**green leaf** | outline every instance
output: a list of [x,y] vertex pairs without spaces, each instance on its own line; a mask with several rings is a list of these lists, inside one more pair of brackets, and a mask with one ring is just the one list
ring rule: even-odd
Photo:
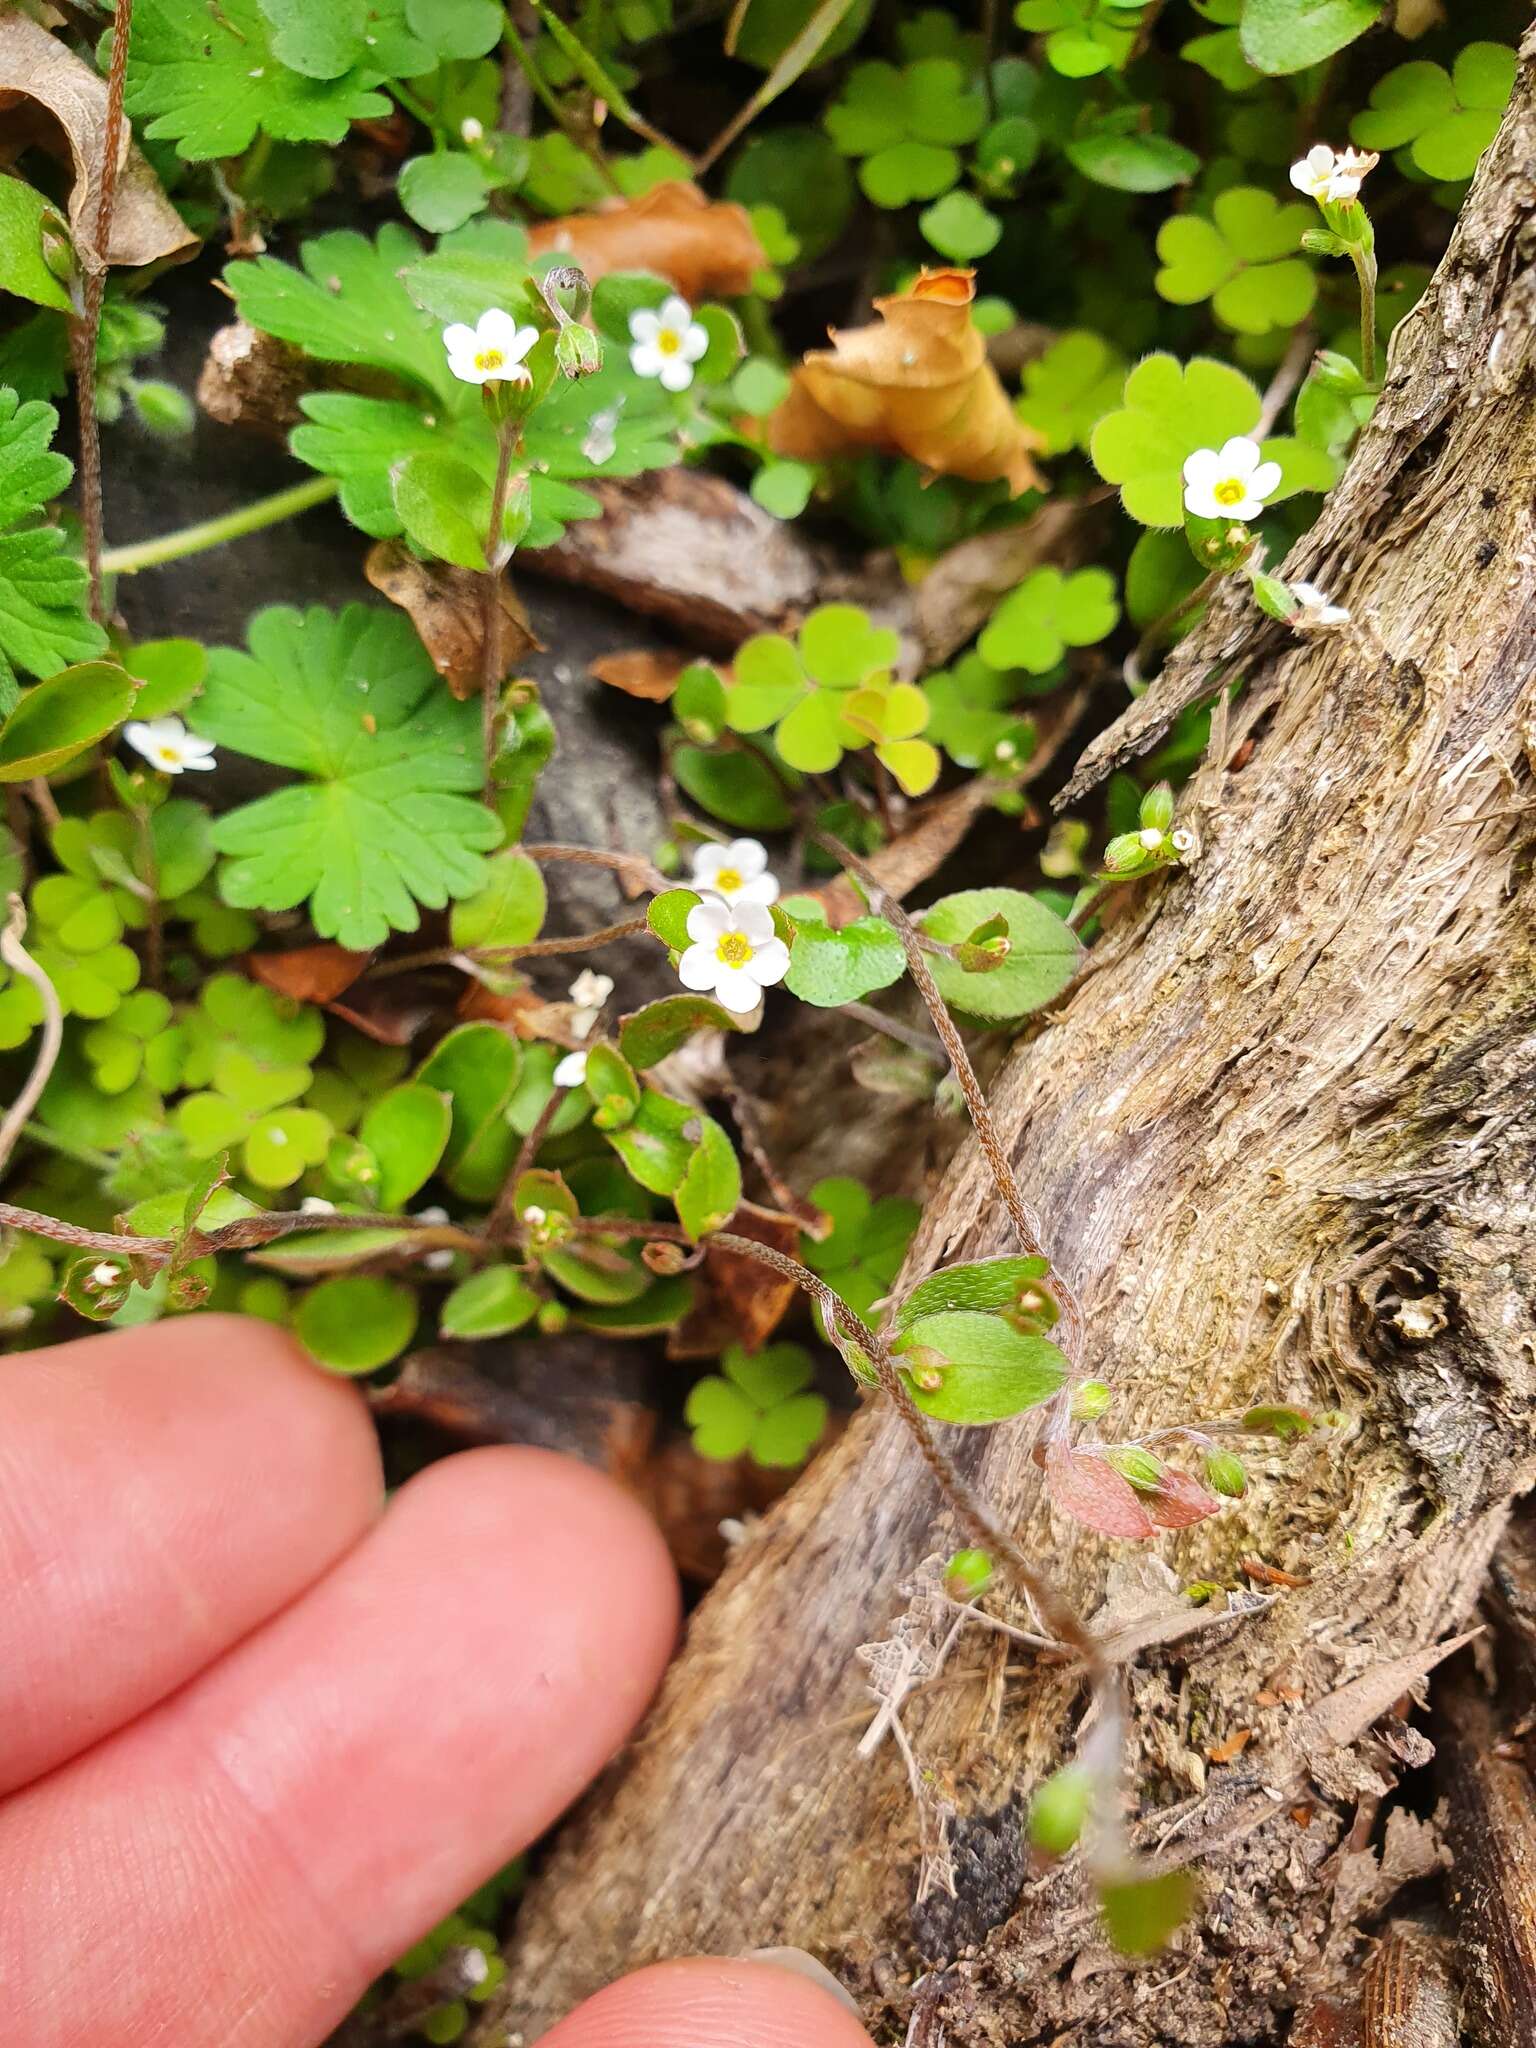
[[68,260],[72,260],[67,222],[52,203],[20,179],[0,175],[0,290],[48,308],[68,313],[71,298],[44,256],[45,238]]
[[1002,966],[982,972],[967,972],[950,958],[930,957],[929,966],[946,1001],[973,1015],[998,1020],[1017,1018],[1037,1008],[1059,993],[1076,971],[1081,947],[1071,929],[1032,896],[1008,888],[967,890],[939,900],[917,918],[925,933],[948,944],[959,944],[988,919],[1000,915],[1007,920],[1010,951]]
[[687,916],[702,900],[696,891],[681,887],[663,891],[653,898],[646,911],[647,922],[652,932],[673,951],[682,952],[691,942],[687,929]]
[[924,236],[938,252],[957,264],[974,262],[992,250],[1002,237],[1002,221],[970,192],[951,191],[922,213],[918,222]]
[[1218,319],[1240,333],[1263,334],[1277,327],[1294,327],[1310,313],[1318,291],[1313,268],[1296,254],[1302,234],[1317,224],[1315,208],[1297,203],[1280,204],[1271,194],[1257,187],[1235,186],[1217,196],[1211,220],[1185,213],[1164,222],[1156,244],[1163,266],[1156,278],[1157,291],[1174,304],[1195,304],[1210,297]]
[[407,216],[429,232],[440,235],[461,226],[484,208],[496,181],[478,159],[462,151],[442,150],[407,160],[400,169],[398,184],[400,204]]
[[548,1274],[583,1301],[600,1307],[634,1303],[648,1291],[651,1276],[631,1245],[617,1246],[591,1238],[546,1250],[542,1255],[542,1263]]
[[747,830],[769,831],[789,827],[794,817],[790,802],[761,755],[751,750],[717,753],[691,746],[678,748],[673,757],[673,771],[682,790],[722,823]]
[[207,667],[207,651],[199,642],[181,637],[135,643],[122,651],[120,658],[131,676],[141,684],[134,705],[136,717],[149,720],[184,711],[203,684]]
[[[741,1029],[741,1020],[716,1003],[700,995],[684,994],[659,1000],[622,1019],[619,1029],[619,1048],[632,1067],[641,1071],[657,1064],[699,1031]],[[689,943],[684,922],[678,922],[682,938],[670,942],[680,951]]]
[[272,51],[285,65],[311,79],[332,80],[346,73],[363,57],[366,47],[367,11],[363,0],[330,0],[326,7],[316,8],[307,0],[259,0],[261,11],[272,30]]
[[711,1117],[701,1116],[701,1135],[674,1197],[680,1221],[694,1242],[727,1225],[740,1203],[742,1191],[741,1169],[732,1143],[721,1125]]
[[1199,1899],[1199,1884],[1193,1872],[1183,1868],[1157,1876],[1103,1885],[1100,1890],[1100,1904],[1107,1934],[1112,1945],[1126,1955],[1143,1955],[1159,1951],[1196,1909]]
[[1258,70],[1273,75],[1289,74],[1320,62],[1338,52],[1370,28],[1381,15],[1383,0],[1245,0],[1241,25],[1242,46],[1249,60]]
[[1069,1763],[1041,1782],[1031,1802],[1029,1828],[1031,1843],[1044,1854],[1059,1858],[1068,1854],[1077,1841],[1092,1806],[1094,1783],[1092,1772],[1079,1765]]
[[1415,61],[1396,68],[1374,86],[1368,109],[1356,116],[1351,126],[1352,140],[1378,152],[1408,146],[1410,160],[1428,178],[1453,183],[1471,176],[1482,153],[1494,137],[1514,82],[1518,62],[1515,50],[1489,41],[1466,45],[1449,74],[1433,62]]
[[582,1306],[573,1311],[574,1319],[584,1327],[617,1337],[645,1336],[672,1327],[683,1319],[693,1307],[695,1291],[693,1281],[684,1274],[659,1279],[629,1302],[621,1304]]
[[448,1145],[452,1126],[452,1112],[446,1095],[421,1083],[405,1083],[389,1091],[370,1106],[359,1127],[358,1137],[375,1154],[381,1174],[376,1189],[379,1208],[387,1212],[399,1211],[434,1173]]
[[702,1456],[717,1461],[730,1461],[744,1454],[758,1416],[755,1405],[725,1379],[710,1375],[696,1383],[686,1400],[684,1416],[692,1431],[693,1448]]
[[883,918],[865,917],[837,929],[808,917],[794,916],[796,935],[783,985],[795,996],[818,1007],[834,1007],[857,1000],[898,980],[905,969],[905,956],[899,936]]
[[353,1375],[371,1372],[393,1360],[411,1342],[417,1319],[417,1299],[408,1287],[382,1276],[355,1274],[326,1279],[303,1295],[294,1320],[295,1334],[318,1363],[334,1371]]
[[547,893],[542,873],[534,862],[515,848],[494,854],[487,863],[489,879],[484,889],[454,905],[450,914],[450,938],[457,948],[487,948],[525,945],[538,937],[547,910]]
[[1197,155],[1168,136],[1122,126],[1117,117],[1111,115],[1066,143],[1066,154],[1075,167],[1094,182],[1123,191],[1139,193],[1162,191],[1195,178],[1201,166]]
[[406,456],[390,473],[394,506],[408,538],[427,553],[463,568],[486,570],[485,541],[490,525],[491,490],[468,464],[440,455],[419,452]]
[[101,739],[128,716],[134,706],[133,680],[117,664],[101,661],[68,668],[28,691],[0,730],[0,783],[23,781],[51,773]]
[[436,909],[487,886],[486,852],[501,839],[500,821],[473,796],[483,778],[478,705],[451,699],[408,621],[400,614],[354,604],[338,614],[276,605],[256,614],[249,627],[250,654],[215,649],[197,716],[205,734],[237,751],[311,777],[223,815],[213,828],[216,847],[230,858],[221,876],[224,898],[236,908],[286,909],[306,902],[318,933],[355,950],[380,945],[391,930],[415,931],[421,904]]
[[445,1092],[451,1103],[451,1130],[442,1164],[449,1186],[467,1202],[493,1201],[515,1161],[519,1139],[508,1121],[508,1110],[519,1080],[522,1058],[519,1044],[489,1022],[464,1024],[447,1034],[417,1071],[416,1080],[428,1088]]
[[951,1310],[998,1311],[1015,1307],[1026,1292],[1038,1289],[1047,1269],[1044,1259],[1009,1255],[943,1269],[919,1283],[905,1296],[893,1313],[891,1328],[900,1334],[925,1316]]
[[824,1432],[829,1410],[823,1396],[805,1392],[815,1373],[808,1353],[799,1345],[782,1342],[750,1355],[740,1344],[730,1346],[721,1359],[722,1373],[697,1381],[685,1406],[685,1418],[693,1431],[694,1448],[704,1457],[728,1461],[748,1452],[759,1465],[788,1468],[800,1464]]
[[817,479],[817,471],[806,464],[789,460],[766,461],[755,473],[750,484],[750,494],[753,500],[776,518],[789,521],[798,517],[809,501]]
[[1125,363],[1103,336],[1082,329],[1065,332],[1042,354],[1024,367],[1022,394],[1014,407],[1019,416],[1042,437],[1044,455],[1060,455],[1075,447],[1086,449],[1094,426],[1119,401],[1125,380]]
[[1119,621],[1120,611],[1113,574],[1102,568],[1084,568],[1068,575],[1053,567],[1037,569],[1002,601],[977,643],[981,658],[994,669],[1022,668],[1041,675],[1058,665],[1067,648],[1092,645],[1108,636]]
[[405,19],[408,27],[437,57],[448,60],[466,60],[485,56],[495,49],[505,27],[505,15],[497,0],[405,0]]
[[106,636],[85,614],[86,571],[66,550],[59,528],[43,522],[43,508],[69,485],[73,466],[49,447],[59,420],[54,408],[39,401],[20,403],[14,391],[0,387],[0,714],[13,708],[17,698],[13,667],[46,679],[68,664],[84,661],[103,650]]
[[[421,51],[400,33],[398,6],[380,5],[378,29],[357,61],[332,76],[328,72],[346,46],[347,15],[342,13],[338,34],[325,18],[333,11],[292,0],[271,10],[283,23],[277,30],[257,0],[224,0],[211,11],[201,0],[140,0],[135,9],[127,66],[125,105],[150,140],[174,140],[183,159],[199,160],[240,155],[261,131],[280,141],[342,143],[352,122],[387,115],[392,103],[375,88],[398,61]],[[280,39],[286,49],[325,73],[311,77],[283,60],[275,44]]]
[[594,1124],[604,1131],[622,1128],[632,1120],[641,1100],[641,1087],[626,1057],[613,1046],[599,1042],[592,1045],[587,1055],[585,1071],[585,1087],[595,1107]]
[[1249,433],[1260,417],[1261,403],[1257,389],[1239,370],[1217,360],[1199,356],[1183,367],[1171,354],[1157,353],[1141,361],[1126,379],[1122,408],[1107,414],[1092,432],[1091,459],[1107,481],[1119,485],[1126,512],[1147,526],[1183,526],[1183,464],[1190,454],[1203,447],[1220,448],[1228,438]]
[[442,1336],[452,1339],[474,1340],[507,1335],[526,1324],[539,1309],[539,1298],[518,1270],[509,1266],[491,1266],[478,1271],[455,1288],[441,1306],[439,1325]]
[[610,1143],[639,1185],[655,1195],[674,1196],[684,1181],[698,1144],[698,1131],[705,1119],[698,1109],[645,1088],[635,1117],[626,1128],[606,1134]]
[[920,1374],[930,1366],[943,1376],[941,1385],[926,1388],[917,1377],[912,1384],[913,1399],[924,1412],[939,1420],[971,1426],[1003,1421],[1046,1400],[1067,1382],[1068,1364],[1060,1350],[1045,1337],[1021,1334],[996,1315],[955,1310],[919,1319],[904,1331],[896,1355],[908,1372]]

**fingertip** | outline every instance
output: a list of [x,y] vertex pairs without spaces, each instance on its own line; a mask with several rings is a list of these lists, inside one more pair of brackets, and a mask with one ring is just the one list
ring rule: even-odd
[[767,1962],[697,1957],[658,1964],[623,1979],[594,1996],[545,2036],[541,2048],[655,2048],[662,2042],[690,2048],[873,2048],[868,2033],[838,1999],[795,1971]]

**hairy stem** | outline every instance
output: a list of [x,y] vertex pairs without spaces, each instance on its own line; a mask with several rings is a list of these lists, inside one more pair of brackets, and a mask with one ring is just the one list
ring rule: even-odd
[[71,320],[70,345],[75,380],[79,431],[80,504],[91,614],[98,624],[104,623],[103,580],[103,512],[99,425],[95,397],[96,360],[124,125],[123,102],[127,59],[131,35],[133,0],[116,0],[98,201],[94,230],[94,246],[86,261],[79,315]]
[[514,421],[504,420],[499,423],[497,467],[492,492],[486,547],[487,568],[482,583],[482,728],[485,768],[485,797],[488,804],[494,801],[497,728],[501,676],[499,615],[502,572],[511,550],[506,545],[504,526],[512,463],[521,439],[521,427]]
[[1361,302],[1360,322],[1361,344],[1361,370],[1364,382],[1374,390],[1377,380],[1377,319],[1376,315],[1377,265],[1374,251],[1352,242],[1349,252],[1358,278]]
[[26,1126],[54,1068],[62,1045],[62,1013],[59,999],[46,973],[28,954],[22,942],[27,920],[23,898],[13,892],[8,898],[8,917],[0,935],[0,961],[38,990],[44,1011],[41,1040],[27,1082],[0,1122],[0,1173],[4,1170],[16,1142]]
[[195,523],[165,535],[107,550],[101,558],[102,571],[109,574],[126,575],[203,552],[285,520],[336,495],[338,483],[331,477],[315,477],[225,514]]

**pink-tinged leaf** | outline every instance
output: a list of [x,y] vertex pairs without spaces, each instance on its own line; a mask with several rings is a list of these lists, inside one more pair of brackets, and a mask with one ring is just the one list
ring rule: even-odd
[[1196,1477],[1171,1466],[1165,1468],[1155,1490],[1142,1494],[1140,1499],[1147,1512],[1158,1526],[1165,1529],[1182,1529],[1209,1517],[1219,1511],[1221,1503]]
[[1058,1510],[1102,1535],[1143,1540],[1154,1535],[1154,1525],[1145,1505],[1130,1484],[1101,1457],[1077,1453],[1065,1444],[1052,1444],[1045,1455],[1048,1497]]

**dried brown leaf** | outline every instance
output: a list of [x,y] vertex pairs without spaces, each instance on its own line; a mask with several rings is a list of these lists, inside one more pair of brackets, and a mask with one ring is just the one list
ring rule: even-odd
[[284,442],[288,432],[302,417],[299,400],[318,385],[318,372],[296,349],[240,319],[220,328],[212,335],[195,391],[199,405],[212,419],[273,441]]
[[[483,578],[472,570],[421,561],[399,542],[381,539],[369,550],[364,569],[370,584],[408,613],[426,650],[455,698],[465,700],[479,693],[483,668],[484,628]],[[540,647],[521,602],[505,577],[499,586],[497,674],[509,675],[527,653]]]
[[328,1004],[353,985],[370,962],[371,953],[350,951],[332,943],[321,943],[278,953],[255,953],[247,955],[244,963],[251,976],[270,990],[298,1001]]
[[642,649],[620,651],[597,658],[589,664],[589,672],[598,680],[632,697],[656,703],[668,701],[674,693],[678,678],[689,664],[687,658],[676,653]]
[[[726,1345],[736,1341],[755,1352],[772,1334],[797,1295],[797,1285],[753,1259],[711,1247],[698,1268],[695,1303],[688,1315],[668,1336],[668,1356],[677,1360],[717,1356]],[[788,1256],[797,1255],[801,1227],[796,1218],[744,1201],[731,1220],[729,1230]]]
[[874,301],[879,320],[859,329],[832,333],[832,349],[809,352],[795,373],[791,392],[765,425],[770,445],[780,454],[815,461],[867,447],[904,455],[933,472],[980,481],[1004,480],[1015,496],[1044,483],[1029,454],[1039,441],[1016,415],[987,356],[984,338],[970,320],[975,275],[965,269],[923,272],[909,290]]
[[634,200],[616,199],[595,212],[565,216],[531,228],[528,245],[534,258],[552,252],[570,258],[593,282],[616,270],[649,270],[669,280],[688,299],[743,295],[768,261],[745,208],[730,202],[712,202],[695,186],[678,180],[661,183]]
[[[106,80],[19,8],[0,9],[0,107],[8,151],[15,152],[33,144],[71,163],[74,177],[67,208],[74,244],[87,268],[100,268],[95,232],[104,161],[108,89]],[[135,146],[125,122],[106,262],[132,267],[191,255],[199,241],[171,205],[150,165]]]

